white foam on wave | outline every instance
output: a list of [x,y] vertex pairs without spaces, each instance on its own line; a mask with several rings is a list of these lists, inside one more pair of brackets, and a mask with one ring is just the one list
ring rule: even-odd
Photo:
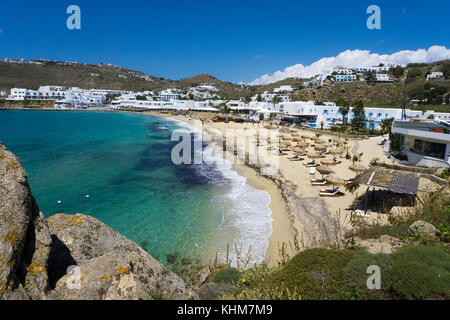
[[[229,190],[224,196],[229,204],[223,216],[221,228],[221,234],[226,242],[232,235],[234,243],[228,243],[233,247],[235,243],[239,249],[242,246],[241,256],[245,256],[251,248],[251,258],[249,266],[263,261],[269,244],[269,238],[272,232],[272,224],[271,211],[269,207],[271,200],[270,196],[267,192],[256,189],[247,184],[247,179],[234,171],[231,163],[214,152],[207,151],[203,153],[204,162],[209,163],[197,166],[199,173],[208,177],[217,177],[217,175],[211,173],[211,169],[218,170],[225,179],[218,181],[213,179],[213,183],[220,184],[226,183]],[[196,135],[195,140],[201,133],[201,131],[187,123],[176,120],[178,126]],[[236,256],[233,249],[231,256]]]

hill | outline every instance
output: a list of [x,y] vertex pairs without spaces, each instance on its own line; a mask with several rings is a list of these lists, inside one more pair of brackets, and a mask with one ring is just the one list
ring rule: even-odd
[[[401,107],[405,98],[408,103],[411,99],[428,100],[426,105],[409,108],[423,109],[433,109],[437,111],[448,111],[448,105],[441,105],[445,101],[449,101],[450,95],[450,80],[426,81],[426,76],[435,71],[443,71],[447,79],[450,79],[450,60],[446,60],[427,64],[410,64],[405,69],[405,75],[400,83],[396,80],[393,84],[378,83],[374,85],[370,85],[363,81],[348,83],[329,83],[311,88],[304,88],[300,85],[308,79],[288,78],[277,82],[265,85],[246,85],[220,80],[209,74],[200,74],[180,80],[174,80],[155,77],[139,71],[103,64],[96,65],[47,61],[40,61],[41,65],[8,63],[0,61],[0,90],[8,91],[15,87],[32,89],[36,90],[41,85],[58,85],[71,87],[142,91],[158,91],[169,88],[187,89],[205,83],[215,85],[219,90],[218,95],[225,100],[247,98],[284,85],[291,85],[295,89],[291,100],[334,101],[341,97],[351,102],[361,99],[369,107]],[[402,81],[406,79],[406,86]]]

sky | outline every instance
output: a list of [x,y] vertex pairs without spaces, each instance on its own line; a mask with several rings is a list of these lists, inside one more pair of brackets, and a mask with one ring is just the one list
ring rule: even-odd
[[[336,57],[334,63],[346,62],[355,59],[355,63],[367,61],[371,54],[400,56],[399,62],[450,58],[450,1],[446,0],[370,0],[322,1],[210,0],[173,1],[115,0],[104,1],[64,0],[46,1],[0,0],[0,58],[44,59],[81,62],[95,64],[102,62],[142,71],[158,77],[181,79],[201,73],[209,73],[222,80],[255,84],[272,82],[288,76],[300,76],[317,69],[311,68],[306,72],[302,67],[312,66],[323,58]],[[68,5],[78,5],[81,10],[81,30],[69,30],[65,23],[69,16],[66,12]],[[378,5],[381,11],[381,29],[368,30],[366,22],[370,15],[365,12],[370,5]],[[409,49],[402,55],[396,53]]]

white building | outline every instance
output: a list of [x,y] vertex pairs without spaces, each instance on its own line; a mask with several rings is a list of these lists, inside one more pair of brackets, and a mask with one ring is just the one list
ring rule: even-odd
[[338,74],[333,76],[336,82],[352,82],[357,80],[357,76],[352,74],[348,75],[349,74]]
[[388,74],[378,73],[374,76],[376,76],[376,81],[379,82],[393,82],[392,78],[391,80]]
[[440,79],[444,77],[444,76],[443,72],[432,72],[431,74],[427,75],[427,81],[432,80]]
[[391,148],[398,149],[400,155],[406,157],[406,161],[399,161],[397,162],[413,165],[418,165],[430,167],[439,167],[450,168],[450,122],[429,122],[423,121],[419,122],[401,121],[395,121],[392,126],[393,140],[391,143]]
[[274,93],[278,93],[283,92],[289,93],[293,91],[293,88],[289,85],[286,85],[282,86],[278,87],[280,88],[275,88],[273,91]]

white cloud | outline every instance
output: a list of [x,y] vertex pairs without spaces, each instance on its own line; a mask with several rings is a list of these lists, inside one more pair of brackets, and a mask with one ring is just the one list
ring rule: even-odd
[[347,50],[334,57],[323,58],[315,62],[308,66],[302,64],[298,64],[288,67],[283,71],[278,71],[271,75],[266,74],[250,83],[253,85],[261,85],[276,82],[290,77],[309,78],[314,76],[326,69],[331,69],[338,66],[350,68],[359,66],[364,67],[374,66],[383,63],[405,64],[412,63],[427,63],[450,58],[450,50],[443,46],[432,46],[428,49],[419,49],[415,51],[411,50],[404,50],[388,55],[381,55],[376,53],[372,53],[368,50]]

